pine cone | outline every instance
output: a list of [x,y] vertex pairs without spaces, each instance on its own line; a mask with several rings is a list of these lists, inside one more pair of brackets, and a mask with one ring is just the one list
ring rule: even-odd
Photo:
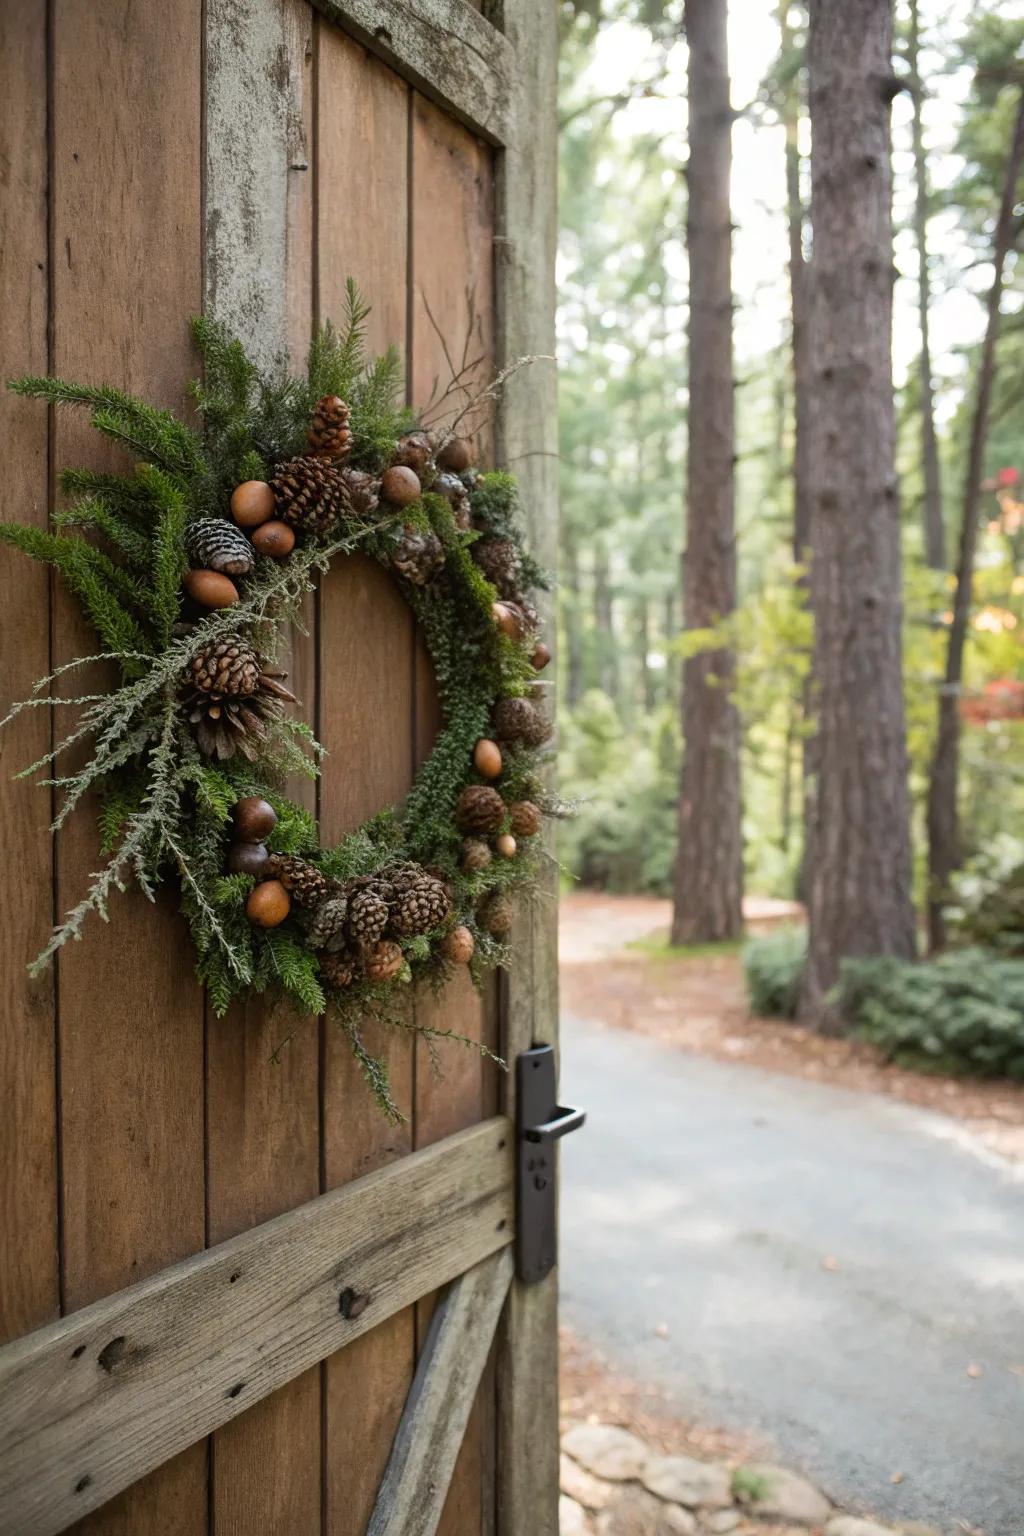
[[364,972],[368,979],[378,983],[393,979],[402,968],[404,961],[402,951],[398,944],[390,941],[382,941],[374,944],[366,955],[364,961]]
[[525,800],[512,803],[509,807],[510,829],[516,838],[527,838],[537,835],[541,829],[542,821],[540,809],[532,801]]
[[379,505],[380,479],[365,471],[346,466],[339,471],[350,498],[352,515],[359,518],[369,518]]
[[193,658],[188,679],[192,686],[204,693],[237,696],[255,694],[259,686],[261,670],[257,652],[244,638],[236,634],[229,634],[209,644]]
[[339,954],[346,946],[345,928],[348,906],[348,900],[344,893],[337,892],[329,895],[316,906],[307,923],[307,947],[313,950]]
[[194,568],[210,569],[229,576],[241,576],[250,574],[255,566],[254,550],[248,539],[234,523],[222,518],[198,518],[189,524],[186,531],[185,544],[190,565]]
[[492,853],[487,843],[481,839],[471,837],[465,839],[462,846],[461,869],[467,873],[475,873],[480,872],[487,868],[492,861]]
[[280,881],[299,906],[316,909],[328,894],[329,887],[327,879],[315,865],[295,855],[274,854],[268,861],[266,869],[269,876]]
[[433,444],[428,433],[419,429],[405,434],[399,439],[392,464],[411,468],[422,480],[426,469],[431,462],[433,454]]
[[535,702],[525,698],[512,697],[500,700],[493,710],[494,728],[499,740],[519,743],[536,748],[551,738],[552,728],[543,711]]
[[348,952],[340,951],[338,952],[325,952],[318,954],[317,958],[320,971],[328,985],[337,989],[343,989],[349,986],[355,978],[357,966],[355,959]]
[[504,892],[493,892],[480,910],[479,919],[481,926],[494,937],[505,937],[511,931],[514,915],[514,908],[511,900]]
[[329,462],[314,456],[303,456],[279,465],[270,481],[280,518],[297,530],[319,536],[328,534],[339,518],[352,516],[351,496],[342,473]]
[[[282,701],[277,696],[264,691],[246,696],[221,695],[194,690],[185,696],[185,706],[200,750],[205,756],[225,762],[239,753],[249,761],[255,761],[270,739],[271,727],[282,715]],[[294,698],[285,690],[281,690],[290,699]]]
[[350,428],[350,410],[347,404],[336,395],[325,395],[317,402],[307,440],[311,453],[320,458],[338,461],[348,456],[352,445],[352,434]]
[[505,804],[496,790],[486,785],[473,785],[466,788],[460,796],[456,809],[456,823],[463,833],[489,836],[498,830],[505,818]]
[[347,931],[352,942],[364,948],[374,945],[383,937],[390,916],[389,902],[373,884],[357,890],[349,899],[348,906]]
[[401,576],[416,586],[425,586],[438,575],[445,565],[445,554],[440,541],[434,533],[420,531],[414,528],[406,528],[392,556],[392,565]]
[[520,559],[518,550],[511,539],[491,537],[477,540],[471,547],[471,554],[474,562],[503,598],[510,599],[516,596],[520,572]]
[[449,503],[457,526],[465,532],[471,525],[469,491],[461,478],[456,474],[449,472],[440,473],[430,488],[433,494],[441,495]]
[[409,879],[396,893],[396,898],[391,910],[391,928],[398,937],[410,937],[428,932],[444,921],[450,909],[450,901],[443,882],[421,870],[419,879]]

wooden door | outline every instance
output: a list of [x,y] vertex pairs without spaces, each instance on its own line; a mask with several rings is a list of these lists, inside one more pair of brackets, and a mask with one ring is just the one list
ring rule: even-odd
[[[449,1053],[439,1082],[410,1034],[386,1042],[392,1078],[409,1118],[398,1130],[381,1120],[333,1028],[251,1003],[218,1021],[205,1006],[173,901],[120,900],[109,927],[62,951],[48,978],[29,982],[24,968],[56,915],[73,902],[96,855],[87,815],[50,844],[47,794],[9,776],[47,746],[51,722],[30,710],[0,737],[3,845],[19,886],[10,910],[0,1031],[0,1219],[0,1529],[172,1536],[331,1533],[413,1530],[402,1501],[447,1536],[544,1536],[557,1530],[556,1283],[511,1284],[514,1081],[470,1053]],[[200,309],[227,322],[265,364],[283,351],[300,360],[315,322],[337,312],[350,274],[373,303],[371,343],[405,349],[410,401],[420,406],[447,383],[454,355],[481,381],[513,358],[553,351],[555,8],[546,0],[485,8],[465,0],[167,0],[157,8],[137,0],[0,0],[2,367],[115,384],[179,409],[193,369],[185,322]],[[430,667],[406,606],[378,568],[353,557],[326,577],[292,646],[291,680],[330,756],[313,802],[328,840],[404,793],[439,724]],[[514,970],[481,999],[467,984],[412,1004],[512,1057],[555,1031],[553,900],[520,913]],[[536,552],[552,564],[555,535],[553,363],[542,361],[512,377],[478,449],[518,473]],[[7,557],[0,562],[5,698],[23,698],[37,677],[90,644],[60,588]],[[4,516],[46,522],[62,466],[105,461],[82,423],[3,396]],[[409,1388],[429,1339],[432,1390]],[[436,1468],[419,1464],[424,1421],[439,1447]],[[434,1320],[435,1290],[464,1272]],[[501,1310],[493,1349],[480,1332]]]

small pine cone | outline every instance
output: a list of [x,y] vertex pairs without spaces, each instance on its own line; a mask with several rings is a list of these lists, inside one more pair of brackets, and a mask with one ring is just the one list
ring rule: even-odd
[[492,854],[487,842],[479,838],[469,837],[464,840],[462,845],[461,868],[465,873],[479,873],[488,867],[492,861]]
[[448,501],[456,524],[461,530],[467,531],[471,525],[469,492],[461,477],[448,471],[439,474],[431,487],[431,491]]
[[365,471],[346,466],[339,471],[350,498],[352,515],[359,518],[369,518],[379,505],[380,479]]
[[320,971],[328,985],[337,989],[344,989],[352,983],[356,976],[357,964],[354,958],[346,951],[332,952],[328,951],[318,954],[317,958]]
[[540,809],[532,801],[522,800],[509,805],[510,830],[516,838],[528,838],[537,835],[541,829],[542,821]]
[[364,948],[374,945],[383,937],[390,916],[389,903],[379,891],[371,885],[358,890],[349,898],[347,925],[348,936],[353,943]]
[[471,785],[462,792],[456,807],[456,823],[462,833],[490,836],[499,829],[505,818],[506,810],[504,802],[496,790],[486,785]]
[[444,884],[439,880],[423,872],[420,879],[409,884],[397,893],[396,900],[391,910],[391,928],[400,937],[410,937],[428,932],[442,923],[450,911],[450,903]]
[[317,908],[327,895],[329,888],[327,879],[315,865],[297,856],[276,854],[268,860],[266,868],[269,877],[279,880],[300,907]]
[[541,707],[530,699],[513,697],[500,700],[495,707],[493,714],[495,732],[499,739],[506,742],[518,742],[531,747],[538,747],[550,739],[552,728]]
[[392,464],[411,468],[422,480],[426,469],[431,462],[433,454],[432,440],[426,431],[416,430],[405,434],[399,439]]
[[202,693],[214,695],[244,696],[255,694],[259,686],[261,670],[257,653],[245,639],[236,634],[229,634],[207,646],[194,657],[188,676],[189,683]]
[[371,981],[380,983],[391,980],[399,973],[404,963],[403,953],[399,945],[391,941],[386,940],[375,943],[366,954],[363,963],[365,975]]
[[255,566],[254,550],[248,539],[234,523],[222,518],[197,518],[188,525],[185,536],[186,553],[192,568],[210,569],[232,577],[251,574]]
[[269,483],[273,490],[279,517],[298,531],[320,536],[328,534],[340,518],[352,516],[352,503],[347,484],[341,472],[328,461],[312,456],[302,456],[279,465]]
[[307,948],[337,954],[344,950],[346,943],[345,929],[348,906],[348,900],[344,893],[335,893],[328,896],[316,906],[307,923]]
[[392,565],[401,576],[416,586],[425,586],[439,574],[445,565],[445,554],[440,541],[434,533],[420,531],[414,528],[406,528],[392,556]]
[[317,403],[307,438],[310,452],[318,457],[338,461],[348,456],[352,445],[352,434],[350,428],[350,410],[347,404],[336,395],[325,395]]
[[510,599],[516,596],[520,572],[519,552],[511,539],[493,538],[478,539],[471,547],[472,558],[485,577],[493,584],[503,598]]
[[480,924],[487,932],[496,937],[506,937],[511,930],[514,916],[514,908],[511,900],[504,892],[493,892],[484,904],[479,913]]

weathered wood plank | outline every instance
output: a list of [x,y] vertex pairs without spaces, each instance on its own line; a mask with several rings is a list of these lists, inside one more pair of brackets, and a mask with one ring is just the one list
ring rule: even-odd
[[513,127],[512,109],[515,68],[513,52],[507,40],[467,0],[311,0],[326,17],[351,34],[442,109],[494,145],[509,142]]
[[[518,59],[533,61],[517,77],[515,110],[520,121],[531,126],[529,136],[502,156],[498,181],[499,239],[496,264],[498,364],[524,356],[554,352],[554,264],[557,229],[556,198],[557,173],[556,102],[557,14],[547,0],[521,0],[501,6],[502,22]],[[557,1274],[528,1289],[515,1280],[498,1333],[498,1536],[557,1536],[558,1488]],[[496,418],[498,460],[518,475],[532,549],[550,570],[557,565],[557,413],[554,363],[540,361],[509,379]],[[537,897],[519,909],[514,937],[515,958],[508,977],[508,1005],[504,1051],[510,1062],[533,1043],[557,1043],[557,874],[553,863]],[[505,1078],[505,1110],[514,1118],[514,1072]],[[554,630],[550,602],[541,605],[550,634]]]
[[[174,409],[185,409],[185,383],[195,368],[186,323],[201,304],[201,13],[191,0],[170,0],[158,8],[132,6],[114,25],[108,9],[82,0],[60,0],[51,7],[51,139],[52,357],[54,372],[73,379],[112,384]],[[170,891],[153,906],[135,892],[112,904],[110,927],[89,928],[87,943],[67,946],[58,957],[63,1302],[74,1309],[196,1251],[204,1242],[203,1007],[191,946]],[[127,1536],[157,1528],[168,1536],[199,1536],[207,1530],[206,1448],[198,1447],[129,1491],[85,1525],[90,1536]],[[57,906],[62,913],[78,900],[99,860],[89,804],[81,807],[58,841]],[[131,460],[105,447],[80,414],[56,413],[52,437],[54,470],[73,464],[123,468]],[[52,658],[58,663],[95,650],[95,636],[58,585],[54,611]],[[76,672],[67,692],[89,691],[87,679]]]
[[508,1243],[512,1227],[512,1139],[507,1121],[498,1117],[309,1203],[5,1347],[0,1353],[0,1528],[28,1536],[48,1536],[325,1357]]
[[[5,982],[0,1008],[0,1342],[13,1338],[55,1316],[59,1308],[55,1058],[52,974],[32,981],[26,968],[42,946],[53,919],[53,854],[48,829],[49,796],[32,782],[14,780],[18,770],[41,757],[50,745],[50,721],[46,709],[27,710],[0,734],[0,841],[9,868],[18,870],[18,899],[8,904],[5,919]],[[0,289],[0,350],[4,373],[46,373],[48,365],[47,328],[49,256],[47,246],[47,70],[45,30],[32,7],[0,6],[0,53],[3,83],[0,101]],[[49,579],[45,569],[8,549],[0,562],[0,652],[3,658],[2,707],[28,696],[37,678],[49,672]],[[0,439],[5,445],[4,516],[46,527],[48,498],[48,427],[46,413],[36,402],[22,400],[0,391]]]
[[[224,322],[264,367],[288,351],[295,365],[304,365],[312,321],[312,14],[306,0],[211,0],[205,9],[205,312]],[[256,997],[234,1007],[226,1019],[207,1019],[207,1242],[216,1244],[315,1197],[320,1192],[319,1031],[316,1022]],[[320,1536],[321,1372],[315,1365],[216,1432],[210,1447],[210,1510],[217,1536],[269,1536],[284,1529],[296,1536]],[[311,725],[315,706],[316,649],[310,636],[292,634],[285,663]],[[289,790],[313,809],[312,783],[299,779]]]
[[453,1281],[435,1309],[412,1387],[366,1536],[434,1536],[477,1390],[513,1272],[512,1252],[503,1250]]

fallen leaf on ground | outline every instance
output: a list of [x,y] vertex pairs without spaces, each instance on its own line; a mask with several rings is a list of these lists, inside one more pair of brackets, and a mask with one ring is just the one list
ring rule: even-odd
[[980,1378],[983,1374],[983,1369],[979,1364],[972,1362],[967,1366],[966,1371],[967,1376],[975,1379]]
[[668,1325],[663,1322],[655,1326],[654,1333],[658,1338],[667,1339],[670,1335],[670,1331]]
[[823,1258],[821,1265],[822,1269],[831,1272],[839,1271],[841,1267],[838,1259],[834,1256],[829,1255]]
[[902,1472],[893,1472],[890,1477],[890,1482],[894,1485],[900,1485],[905,1479],[905,1474]]

